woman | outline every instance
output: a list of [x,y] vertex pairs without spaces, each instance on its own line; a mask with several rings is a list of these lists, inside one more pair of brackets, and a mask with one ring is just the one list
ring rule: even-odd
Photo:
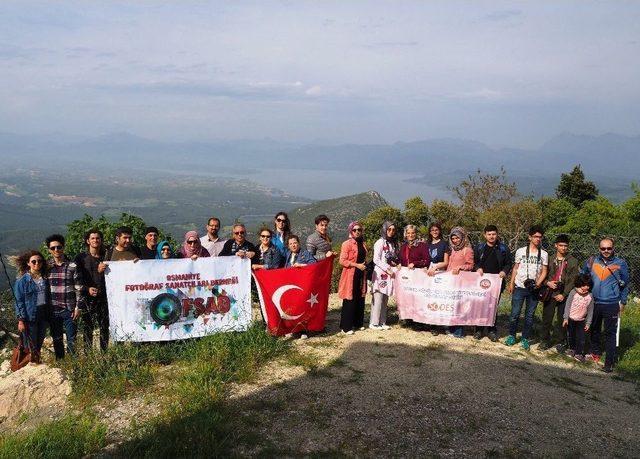
[[[454,275],[458,275],[460,271],[472,271],[474,264],[474,255],[466,231],[461,227],[454,227],[451,231],[449,236],[451,251],[447,268],[447,272],[451,272]],[[464,338],[462,326],[451,327],[452,335],[457,338]]]
[[170,245],[168,241],[162,241],[157,244],[156,251],[156,255],[155,259],[168,259],[173,258],[173,254]]
[[15,294],[16,298],[15,311],[18,322],[18,329],[25,337],[31,352],[31,362],[40,363],[40,354],[46,331],[49,313],[50,295],[49,284],[47,278],[47,267],[40,252],[33,250],[20,255],[15,259],[18,272],[20,276],[15,285]]
[[450,249],[447,241],[442,239],[442,226],[438,223],[432,223],[429,227],[429,234],[427,239],[429,254],[430,254],[431,262],[427,274],[431,276],[435,275],[438,270],[446,270],[448,265]]
[[365,261],[367,250],[364,244],[363,227],[358,221],[349,223],[348,232],[349,238],[342,245],[339,260],[342,270],[338,288],[339,297],[343,300],[340,325],[341,331],[348,335],[352,335],[355,328],[363,330],[364,316],[364,302],[366,291]]
[[252,269],[256,270],[263,269],[275,269],[280,268],[283,263],[283,258],[279,251],[272,243],[272,238],[273,234],[271,230],[265,227],[263,227],[259,232],[260,243],[259,244],[254,259],[254,264],[252,264]]
[[404,230],[404,235],[405,241],[400,250],[400,264],[411,269],[428,267],[430,263],[430,257],[427,244],[418,239],[417,229],[415,225],[407,225]]
[[193,261],[200,257],[209,257],[210,255],[208,251],[201,245],[201,242],[197,232],[195,231],[189,231],[185,233],[184,242],[178,254],[178,258],[191,258]]
[[386,325],[387,311],[387,306],[389,298],[393,293],[393,279],[395,275],[395,267],[399,264],[399,259],[398,255],[399,251],[395,224],[389,221],[385,221],[382,226],[381,233],[381,238],[376,241],[373,250],[373,256],[374,268],[372,276],[372,287],[373,299],[371,310],[369,329],[377,329],[388,330],[390,327]]
[[274,229],[271,241],[272,244],[280,253],[284,257],[287,251],[287,243],[288,237],[291,233],[290,222],[289,218],[286,212],[277,212],[274,218]]

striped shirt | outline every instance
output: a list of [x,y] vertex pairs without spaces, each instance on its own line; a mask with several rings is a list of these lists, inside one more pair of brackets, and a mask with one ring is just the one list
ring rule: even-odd
[[72,311],[81,305],[82,293],[82,284],[80,272],[77,270],[76,263],[65,258],[64,262],[60,265],[55,264],[53,260],[49,260],[49,280],[51,295],[51,302],[55,310],[66,309]]

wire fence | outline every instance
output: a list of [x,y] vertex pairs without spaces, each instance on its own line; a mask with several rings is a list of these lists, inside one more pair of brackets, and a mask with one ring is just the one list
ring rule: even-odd
[[[631,236],[617,237],[609,235],[598,236],[594,236],[587,234],[571,234],[563,233],[568,235],[570,240],[569,247],[570,253],[579,260],[581,266],[590,257],[599,253],[598,249],[600,240],[605,237],[610,237],[614,239],[616,255],[624,259],[629,266],[630,272],[630,287],[631,291],[636,292],[640,291],[640,271],[634,269],[634,267],[640,266],[640,236]],[[513,254],[517,248],[522,247],[528,244],[528,240],[526,235],[519,238],[513,238],[508,235],[503,235],[503,239],[509,247]],[[557,234],[545,234],[543,241],[543,248],[548,251],[551,256],[554,252],[554,241]],[[473,232],[469,234],[472,244],[484,241],[483,232]]]

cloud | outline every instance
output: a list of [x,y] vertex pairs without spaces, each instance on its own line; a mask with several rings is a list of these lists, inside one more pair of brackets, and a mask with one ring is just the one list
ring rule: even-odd
[[523,13],[521,10],[510,9],[506,10],[499,10],[488,14],[484,16],[484,19],[491,21],[505,21],[519,16]]
[[387,42],[379,42],[365,45],[366,48],[404,48],[415,47],[419,45],[419,41],[391,41]]

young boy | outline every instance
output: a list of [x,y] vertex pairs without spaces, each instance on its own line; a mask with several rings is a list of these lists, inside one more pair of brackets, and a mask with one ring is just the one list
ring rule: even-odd
[[590,292],[593,285],[590,274],[581,274],[578,277],[572,290],[568,295],[564,311],[563,327],[567,327],[569,344],[568,355],[581,362],[585,360],[584,353],[585,333],[589,330],[592,320],[594,305],[593,297]]

